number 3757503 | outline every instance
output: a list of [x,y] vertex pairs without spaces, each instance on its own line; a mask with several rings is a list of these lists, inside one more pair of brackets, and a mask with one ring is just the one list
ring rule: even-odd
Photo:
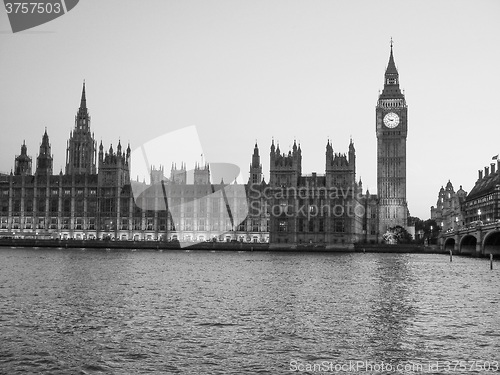
[[18,13],[26,14],[30,13],[32,14],[36,13],[40,14],[47,13],[57,13],[55,14],[61,13],[62,9],[61,8],[61,4],[58,2],[51,3],[49,2],[45,3],[39,2],[40,3],[35,2],[31,2],[27,3],[23,2],[15,2],[13,3],[5,3],[5,7],[8,14],[13,13],[20,14]]

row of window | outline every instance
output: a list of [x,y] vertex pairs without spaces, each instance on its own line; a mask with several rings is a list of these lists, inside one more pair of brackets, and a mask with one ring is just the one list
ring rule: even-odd
[[[299,219],[297,228],[298,232],[325,232],[326,228],[325,222],[323,219],[317,220],[307,220]],[[343,220],[334,220],[331,224],[331,231],[335,233],[344,233],[346,230],[346,222]],[[279,219],[277,225],[278,232],[288,232],[290,228],[287,219]]]
[[[49,189],[41,188],[36,191],[38,197],[59,196],[59,189]],[[69,195],[84,196],[85,190],[81,188],[77,189],[73,193],[71,188],[63,188],[61,191],[62,195]],[[12,197],[21,197],[23,194],[23,188],[13,188],[12,191]],[[24,196],[29,197],[34,197],[35,193],[35,189],[31,188],[24,188]],[[87,189],[86,194],[92,196],[97,196],[97,189],[93,188],[91,189]],[[0,192],[0,196],[5,198],[9,196],[9,189],[2,189]]]
[[[118,221],[114,218],[102,218],[99,225],[96,225],[96,218],[75,218],[72,225],[71,219],[67,217],[62,218],[52,217],[47,220],[43,217],[28,217],[22,218],[17,216],[12,218],[9,228],[9,221],[7,217],[0,217],[0,229],[25,229],[31,230],[38,229],[44,230],[49,229],[57,229],[94,230],[98,227],[102,230],[154,230],[165,231],[169,222],[169,231],[179,230],[184,231],[190,231],[194,230],[201,231],[230,231],[234,229],[229,219],[223,222],[213,221],[185,219],[177,226],[171,221],[167,222],[167,218],[161,218],[157,220],[156,225],[154,218],[135,218],[131,219],[127,218],[122,218]],[[240,223],[237,227],[237,231],[250,231],[257,232],[262,231],[259,220],[252,220]],[[265,231],[269,232],[269,221],[267,221]]]

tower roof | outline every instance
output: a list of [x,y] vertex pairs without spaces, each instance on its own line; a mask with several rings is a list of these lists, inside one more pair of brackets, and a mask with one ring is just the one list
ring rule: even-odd
[[393,43],[391,37],[390,52],[389,61],[385,72],[384,87],[383,91],[380,95],[380,99],[389,99],[404,98],[404,96],[400,89],[399,84],[399,76],[394,59],[393,52]]
[[23,144],[21,146],[21,154],[22,156],[27,155],[27,147],[25,143],[25,140],[23,140]]
[[80,109],[86,109],[86,99],[85,86],[85,82],[84,80],[83,85],[81,100]]
[[396,74],[397,76],[398,72],[394,61],[393,52],[393,46],[392,37],[391,39],[391,43],[390,48],[391,46],[390,53],[389,62],[386,71],[386,76],[389,74]]
[[45,128],[45,131],[42,138],[42,145],[48,145],[49,143],[49,138],[47,132],[47,128]]

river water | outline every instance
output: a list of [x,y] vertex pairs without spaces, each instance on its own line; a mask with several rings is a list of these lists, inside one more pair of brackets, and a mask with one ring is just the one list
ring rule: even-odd
[[41,249],[0,249],[0,373],[101,374],[265,374],[312,373],[416,374],[421,373],[497,373],[500,359],[500,263],[495,261],[493,272],[489,268],[489,260],[454,256],[452,264],[446,255],[403,254],[226,252],[168,251],[108,251]]

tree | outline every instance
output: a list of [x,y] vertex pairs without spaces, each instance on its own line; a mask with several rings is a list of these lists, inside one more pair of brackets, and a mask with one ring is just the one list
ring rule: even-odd
[[383,236],[385,243],[392,244],[406,244],[412,242],[413,239],[411,234],[404,228],[403,227],[398,225],[389,229]]
[[428,239],[429,244],[433,244],[437,242],[437,238],[441,229],[437,224],[435,220],[431,219],[427,219],[429,220],[424,221],[424,225],[423,229],[424,233],[424,238]]
[[419,230],[423,230],[424,228],[424,221],[417,217],[408,216],[408,226],[415,226],[415,232],[417,233]]

